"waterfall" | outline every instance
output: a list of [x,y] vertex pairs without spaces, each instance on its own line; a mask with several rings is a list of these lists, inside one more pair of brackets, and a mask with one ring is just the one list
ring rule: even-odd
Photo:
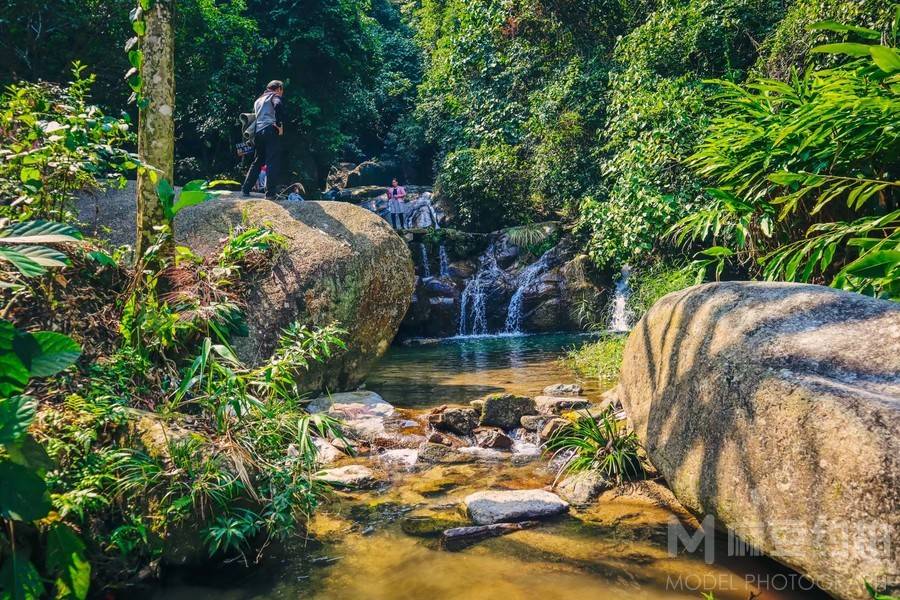
[[461,296],[458,334],[462,336],[467,335],[483,335],[488,333],[486,297],[491,285],[500,274],[495,255],[493,241],[484,254],[480,257],[478,270],[473,277],[468,280]]
[[439,277],[449,277],[449,260],[446,249],[444,244],[440,244],[439,249],[440,268]]
[[422,264],[422,279],[428,278],[432,277],[430,269],[429,260],[426,245],[423,243],[419,243],[420,248]]
[[436,213],[431,203],[430,199],[427,200],[427,205],[432,222],[433,225],[436,230],[440,230],[440,227]]
[[526,267],[518,277],[517,288],[511,299],[508,309],[505,329],[507,333],[521,333],[522,316],[522,311],[525,295],[534,284],[538,277],[545,269],[549,253],[545,253],[539,260]]
[[616,284],[612,305],[609,328],[614,332],[626,332],[630,330],[630,312],[627,305],[631,292],[629,284],[629,280],[631,272],[631,267],[625,264],[622,268],[620,277]]

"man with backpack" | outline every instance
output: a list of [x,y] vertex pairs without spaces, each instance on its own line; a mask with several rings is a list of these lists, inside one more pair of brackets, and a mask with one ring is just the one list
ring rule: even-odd
[[255,147],[253,162],[242,186],[242,196],[250,197],[250,191],[260,174],[261,169],[266,165],[267,173],[266,198],[272,200],[277,198],[277,186],[281,176],[281,138],[284,130],[282,112],[284,87],[282,81],[274,80],[268,84],[266,91],[254,102],[254,120],[250,123],[248,133]]

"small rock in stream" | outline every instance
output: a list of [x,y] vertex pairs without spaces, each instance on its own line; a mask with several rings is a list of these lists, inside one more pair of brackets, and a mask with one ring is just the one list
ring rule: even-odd
[[548,386],[543,389],[543,394],[547,396],[560,397],[566,396],[573,397],[579,397],[583,392],[582,386],[574,383],[560,383]]
[[356,464],[323,470],[317,473],[314,478],[318,481],[324,482],[338,487],[357,488],[364,488],[371,487],[378,483],[378,479],[374,471],[368,467]]
[[500,393],[490,395],[484,398],[479,424],[499,427],[505,430],[518,428],[522,416],[536,413],[535,403],[531,398]]
[[612,488],[613,484],[607,480],[596,471],[586,471],[571,475],[562,481],[556,488],[559,495],[574,505],[586,505],[593,501],[601,494],[608,489]]
[[484,525],[554,516],[568,511],[570,505],[554,493],[539,489],[529,490],[493,490],[477,492],[466,497],[464,503],[469,514],[476,524]]
[[514,441],[501,430],[497,428],[484,427],[480,427],[475,430],[475,437],[479,447],[498,450],[508,450],[512,448]]
[[437,429],[460,435],[469,435],[478,424],[478,415],[474,409],[458,407],[441,406],[427,415],[427,419],[430,424]]
[[592,404],[587,398],[571,397],[537,396],[534,400],[538,412],[545,415],[559,415],[565,412],[589,408]]

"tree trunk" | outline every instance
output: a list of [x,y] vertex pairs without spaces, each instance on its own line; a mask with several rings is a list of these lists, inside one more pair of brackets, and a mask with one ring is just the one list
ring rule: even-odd
[[[143,97],[148,104],[140,111],[138,133],[138,154],[142,164],[156,169],[158,177],[173,183],[174,169],[174,108],[175,104],[173,11],[175,0],[154,0],[152,6],[144,15],[146,30],[141,42],[143,57],[140,73],[143,83]],[[136,259],[140,260],[146,250],[153,242],[158,233],[154,228],[165,225],[172,226],[167,220],[150,173],[145,170],[138,173],[137,192],[137,214]]]

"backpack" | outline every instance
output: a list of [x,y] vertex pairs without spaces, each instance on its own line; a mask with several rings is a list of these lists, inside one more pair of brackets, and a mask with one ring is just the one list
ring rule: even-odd
[[[256,122],[258,115],[256,111],[251,113],[241,113],[239,118],[243,132],[242,135],[244,142],[255,146]],[[271,101],[273,95],[269,95],[266,101],[267,102]],[[260,107],[265,105],[265,101]]]

